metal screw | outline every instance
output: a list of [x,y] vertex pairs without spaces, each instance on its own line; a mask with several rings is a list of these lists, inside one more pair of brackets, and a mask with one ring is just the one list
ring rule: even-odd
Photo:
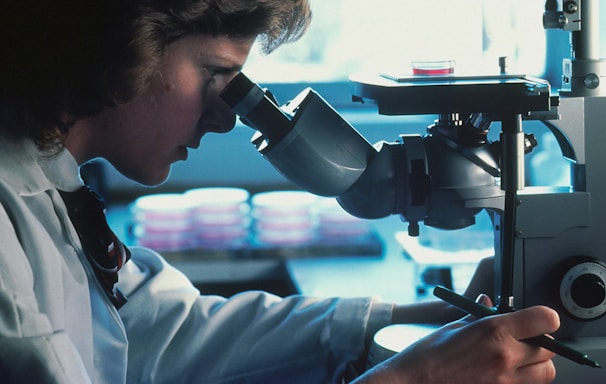
[[567,1],[564,5],[564,11],[567,13],[574,13],[578,11],[578,4],[574,1]]

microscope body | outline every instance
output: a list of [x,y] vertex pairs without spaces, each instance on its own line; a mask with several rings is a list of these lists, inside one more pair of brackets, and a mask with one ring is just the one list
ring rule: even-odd
[[[389,115],[429,113],[430,108],[439,115],[456,111],[484,111],[500,122],[502,131],[498,158],[499,174],[494,178],[490,168],[483,167],[487,177],[491,177],[499,192],[489,188],[476,177],[467,180],[459,179],[455,200],[443,199],[444,186],[434,181],[444,179],[443,170],[459,167],[463,173],[475,171],[463,147],[457,149],[461,162],[441,161],[427,172],[432,180],[424,202],[416,208],[423,213],[411,219],[418,220],[423,214],[426,225],[434,223],[432,206],[438,206],[445,215],[452,214],[444,207],[456,205],[469,209],[484,208],[492,214],[495,237],[495,294],[501,301],[508,300],[504,307],[513,310],[534,305],[547,305],[557,310],[561,319],[561,328],[553,336],[600,362],[606,361],[606,243],[606,173],[603,168],[606,158],[606,96],[574,96],[569,93],[547,97],[552,92],[530,79],[501,77],[458,80],[454,77],[428,82],[426,78],[419,81],[375,79],[353,75],[354,98],[377,104],[380,113]],[[523,159],[522,121],[515,119],[516,115],[521,119],[543,120],[559,142],[563,155],[571,162],[571,183],[567,186],[524,186],[525,163]],[[556,355],[557,383],[602,382],[605,378],[602,370],[584,367]],[[513,183],[513,204],[507,205],[508,187]],[[410,222],[411,216],[404,212],[397,212]],[[418,88],[423,88],[424,97],[411,97],[419,94]],[[475,190],[478,195],[466,195],[466,190]],[[508,83],[520,85],[517,89]],[[433,161],[440,159],[432,154]],[[517,99],[512,104],[509,97]],[[441,86],[448,86],[447,93]]]
[[[606,97],[601,96],[585,97],[561,97],[560,102],[560,119],[553,122],[558,133],[569,139],[570,149],[574,149],[575,159],[571,159],[571,176],[572,182],[570,187],[528,187],[518,193],[514,266],[514,291],[515,305],[520,308],[535,305],[546,305],[556,309],[560,316],[561,326],[554,336],[588,355],[602,364],[606,361],[606,244],[604,237],[606,230],[606,154],[604,147],[606,140]],[[555,383],[592,382],[603,382],[605,374],[599,370],[581,366],[556,355],[555,360],[558,375]]]
[[[606,360],[606,198],[606,150],[606,61],[599,59],[598,26],[599,0],[565,1],[563,10],[546,11],[544,25],[550,29],[549,19],[557,19],[559,28],[571,31],[572,57],[563,61],[563,84],[558,96],[550,98],[548,107],[538,105],[523,90],[516,96],[517,103],[502,97],[508,81],[495,79],[502,84],[496,85],[483,97],[475,97],[484,90],[480,82],[466,91],[465,80],[442,83],[448,90],[429,84],[413,98],[405,92],[397,94],[395,89],[407,87],[406,80],[392,78],[393,84],[385,84],[383,79],[373,83],[354,76],[354,98],[377,103],[379,113],[390,114],[428,113],[433,106],[433,113],[472,112],[487,112],[502,123],[499,161],[502,196],[481,193],[485,198],[461,197],[469,207],[482,207],[492,212],[495,236],[496,277],[495,292],[504,311],[536,305],[546,305],[556,309],[560,316],[561,326],[554,336],[603,364]],[[542,120],[558,141],[563,156],[570,161],[570,185],[558,187],[546,186],[525,186],[521,119]],[[555,383],[604,382],[606,376],[602,370],[587,368],[556,355],[554,359],[558,373]],[[426,92],[429,105],[416,105]],[[462,99],[471,99],[470,104],[460,105]],[[438,197],[434,192],[427,197],[432,200]],[[384,89],[375,88],[380,83]]]
[[[518,244],[515,251],[514,296],[521,307],[541,304],[550,306],[558,311],[561,321],[560,330],[554,335],[603,364],[606,360],[606,245],[603,238],[606,228],[606,173],[603,168],[606,161],[604,147],[606,140],[606,60],[600,59],[599,36],[599,0],[567,1],[560,5],[553,1],[547,1],[543,22],[545,28],[557,28],[571,32],[571,58],[564,59],[562,66],[562,86],[559,93],[558,118],[547,124],[557,140],[563,155],[571,164],[570,188],[551,189],[527,188],[518,194],[516,229]],[[581,367],[556,355],[557,383],[590,382],[605,382],[606,373]]]

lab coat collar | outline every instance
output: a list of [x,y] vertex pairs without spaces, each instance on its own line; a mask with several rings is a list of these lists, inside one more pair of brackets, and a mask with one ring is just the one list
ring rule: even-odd
[[55,188],[66,191],[73,191],[79,188],[83,183],[79,175],[79,168],[75,159],[68,150],[63,149],[58,152],[41,151],[31,140],[16,140],[2,136],[0,140],[0,163],[5,164],[15,164],[15,166],[0,167],[0,179],[9,180],[14,189],[22,196],[34,195],[47,190]]

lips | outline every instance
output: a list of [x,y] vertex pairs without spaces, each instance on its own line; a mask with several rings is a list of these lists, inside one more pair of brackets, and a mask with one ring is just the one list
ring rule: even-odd
[[193,144],[187,145],[186,148],[189,148],[194,150],[198,149],[200,145],[200,141],[198,139],[198,142]]
[[183,144],[183,147],[193,149],[198,149],[200,146],[201,140],[204,134],[203,132],[202,134],[198,134],[190,140]]
[[188,156],[188,147],[184,146],[179,146],[177,149],[177,160],[183,160],[183,161],[187,160]]

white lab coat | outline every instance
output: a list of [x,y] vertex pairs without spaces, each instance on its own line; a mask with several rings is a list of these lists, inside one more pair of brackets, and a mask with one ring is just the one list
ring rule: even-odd
[[66,150],[51,158],[41,154],[31,142],[14,142],[0,138],[0,374],[4,382],[69,383],[159,383],[163,382],[228,383],[314,383],[335,382],[346,364],[359,358],[369,337],[390,321],[392,305],[368,298],[354,299],[319,299],[296,296],[283,299],[263,292],[247,292],[228,299],[216,296],[201,296],[184,275],[169,265],[152,250],[132,247],[132,258],[119,273],[119,286],[129,300],[118,312],[109,302],[87,263],[78,238],[56,189],[73,190],[80,186],[76,162]]

